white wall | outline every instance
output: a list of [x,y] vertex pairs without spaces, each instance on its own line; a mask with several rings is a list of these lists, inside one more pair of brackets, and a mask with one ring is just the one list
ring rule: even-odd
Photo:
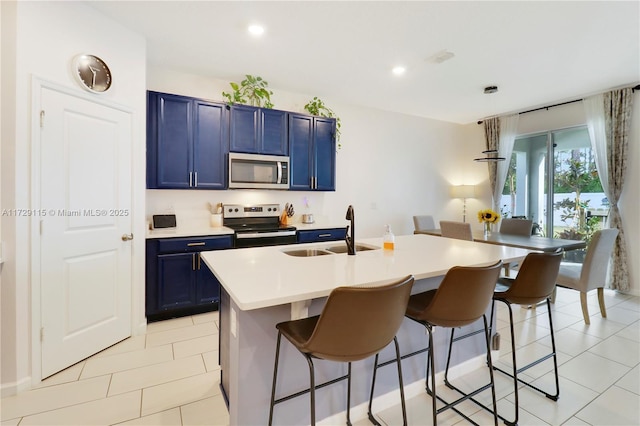
[[[192,209],[206,210],[207,203],[257,203],[262,202],[293,203],[298,213],[304,213],[304,198],[309,199],[313,215],[326,217],[331,223],[344,223],[347,206],[353,204],[356,215],[357,238],[380,236],[388,222],[396,235],[413,233],[412,215],[431,214],[437,219],[461,219],[463,201],[449,199],[449,184],[475,184],[485,182],[486,166],[470,161],[482,150],[483,138],[480,125],[465,126],[374,109],[333,103],[331,99],[323,99],[341,118],[341,148],[337,153],[337,190],[333,192],[261,191],[238,190],[210,191],[147,190],[147,215],[163,213],[172,208],[176,211]],[[220,80],[178,73],[149,65],[147,78],[148,89],[158,91],[205,98],[216,101],[223,100],[221,92],[230,90],[228,82]],[[272,88],[274,92],[272,99],[277,109],[304,112],[303,106],[315,95],[291,94]],[[474,211],[478,200],[469,200],[469,210]]]
[[[627,159],[627,174],[619,205],[624,228],[628,254],[628,264],[631,286],[629,293],[640,296],[640,159],[640,96],[637,91],[634,95],[634,107],[631,126],[632,126]],[[518,134],[526,134],[558,129],[586,124],[584,109],[582,102],[574,103],[521,115],[519,121]]]
[[[119,25],[87,6],[77,2],[0,2],[2,9],[2,111],[12,113],[2,117],[2,209],[29,209],[31,204],[31,85],[33,76],[81,91],[71,74],[71,58],[80,53],[94,53],[107,61],[113,73],[113,88],[103,97],[133,110],[133,195],[134,235],[144,235],[145,137],[146,42],[143,38]],[[31,379],[31,272],[30,219],[2,216],[3,255],[5,262],[2,270],[1,329],[2,359],[1,369],[2,393],[6,395],[29,386]],[[133,276],[135,288],[134,301],[134,332],[144,325],[144,239],[134,240],[133,251],[134,255]]]

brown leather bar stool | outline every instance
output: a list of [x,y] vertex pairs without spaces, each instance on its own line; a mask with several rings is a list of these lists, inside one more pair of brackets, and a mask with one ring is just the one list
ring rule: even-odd
[[[398,343],[395,336],[403,320],[414,279],[412,275],[386,285],[371,287],[338,287],[331,292],[320,315],[308,318],[283,322],[276,325],[278,333],[269,418],[269,426],[273,422],[274,405],[310,392],[310,409],[311,425],[315,425],[315,390],[342,380],[348,379],[347,398],[347,424],[351,425],[350,416],[351,362],[362,360],[372,355],[376,354],[375,365],[378,365],[378,353],[392,341],[395,343],[396,359],[404,425],[407,425],[400,356]],[[309,366],[310,388],[275,400],[276,383],[281,339],[283,335],[306,359]],[[315,386],[313,358],[348,363],[348,375]],[[369,418],[376,423],[371,412],[376,369],[374,370],[369,406]]]
[[[559,383],[555,341],[551,310],[550,297],[554,290],[562,256],[562,250],[550,253],[529,253],[520,267],[518,274],[515,278],[502,277],[498,280],[493,300],[505,303],[508,308],[509,313],[512,353],[512,372],[508,372],[494,366],[493,368],[513,378],[515,397],[515,418],[512,422],[500,416],[505,423],[511,425],[517,424],[519,416],[518,382],[522,383],[531,388],[542,393],[548,398],[557,401],[559,394]],[[511,304],[528,305],[535,305],[542,301],[546,301],[551,334],[552,352],[522,367],[517,368],[513,314]],[[551,394],[519,378],[518,374],[552,357],[553,358],[555,378],[555,394]],[[492,305],[491,322],[493,318],[495,305]]]
[[[493,265],[485,267],[454,267],[450,269],[437,289],[417,294],[411,296],[407,309],[406,316],[426,327],[429,337],[429,345],[426,384],[427,391],[432,397],[433,425],[437,425],[437,415],[448,409],[452,409],[469,421],[475,424],[471,419],[454,407],[461,402],[470,399],[477,403],[472,397],[491,387],[495,425],[497,424],[495,388],[490,354],[489,329],[485,313],[491,301],[502,263],[500,260]],[[434,351],[433,340],[433,328],[437,326],[455,328],[470,324],[483,317],[484,330],[489,368],[490,383],[470,393],[466,394],[458,390],[464,396],[451,404],[436,395]],[[436,408],[436,398],[446,405],[440,409]],[[446,371],[448,369],[453,339],[450,343]],[[431,388],[429,388],[429,371],[431,375]]]

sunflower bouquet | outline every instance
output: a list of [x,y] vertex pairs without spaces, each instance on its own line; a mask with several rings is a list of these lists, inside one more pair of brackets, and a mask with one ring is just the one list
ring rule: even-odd
[[497,222],[501,218],[500,214],[491,209],[486,209],[484,210],[480,210],[478,213],[478,221],[482,223],[487,223],[492,224]]
[[497,223],[500,218],[500,214],[491,209],[487,209],[478,211],[478,221],[484,224],[484,234],[486,238],[490,231],[493,224]]

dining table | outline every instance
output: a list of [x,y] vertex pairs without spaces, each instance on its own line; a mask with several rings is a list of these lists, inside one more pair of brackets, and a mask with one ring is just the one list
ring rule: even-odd
[[[560,249],[568,251],[586,248],[586,241],[554,238],[535,235],[528,236],[508,234],[497,232],[490,232],[486,234],[482,231],[476,231],[472,231],[473,241],[477,242],[525,249],[546,252],[552,252]],[[441,229],[429,229],[427,230],[416,230],[413,234],[424,234],[436,236],[441,236]],[[505,263],[505,275],[509,276],[510,267],[514,266],[509,263]]]
[[[582,240],[574,240],[554,238],[539,236],[535,235],[527,236],[507,234],[498,232],[491,232],[485,235],[484,231],[473,231],[473,240],[476,242],[514,247],[546,252],[554,251],[560,248],[566,251],[581,249],[586,247],[586,242]],[[437,236],[441,236],[441,229],[431,229],[429,230],[423,230],[415,231],[416,234],[424,234]]]

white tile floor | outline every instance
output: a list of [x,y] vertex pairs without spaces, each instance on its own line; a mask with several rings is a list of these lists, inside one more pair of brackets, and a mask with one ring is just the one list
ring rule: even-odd
[[[229,418],[219,389],[218,342],[218,316],[216,312],[149,324],[147,335],[130,338],[45,380],[38,388],[1,400],[1,425],[229,425]],[[622,295],[612,291],[606,291],[607,319],[600,318],[595,294],[590,297],[591,326],[583,323],[578,293],[560,289],[553,310],[559,356],[561,397],[554,402],[526,388],[520,392],[520,425],[640,425],[640,298]],[[523,361],[550,348],[550,338],[545,305],[533,309],[515,308],[518,359]],[[431,425],[430,397],[424,394],[407,401],[410,425]],[[512,417],[514,402],[510,379],[496,373],[499,411],[507,417]],[[498,327],[502,339],[499,364],[510,364],[510,346],[506,308],[499,304]],[[540,386],[551,389],[553,382],[552,362],[547,361],[526,372],[526,376]],[[492,417],[467,401],[462,406],[466,413],[480,424],[492,424]],[[400,407],[393,407],[378,414],[384,425],[401,424]],[[463,387],[486,379],[485,371],[477,371],[460,378]],[[464,420],[452,411],[439,416],[439,424],[466,424]],[[455,397],[451,390],[441,386],[437,390],[445,397]],[[360,420],[358,426],[369,424],[367,420]]]

